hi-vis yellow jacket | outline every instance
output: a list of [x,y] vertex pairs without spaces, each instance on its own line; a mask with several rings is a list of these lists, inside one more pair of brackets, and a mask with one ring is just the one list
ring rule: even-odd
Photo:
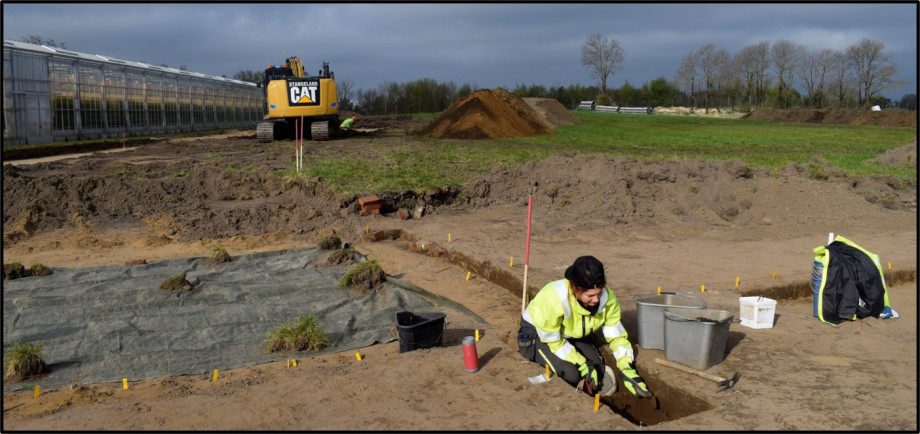
[[621,316],[618,302],[612,291],[605,287],[601,294],[597,312],[593,315],[581,306],[569,288],[569,283],[565,278],[546,284],[535,296],[523,313],[523,319],[532,324],[536,329],[539,337],[557,357],[578,366],[586,360],[565,337],[582,338],[600,329],[616,360],[617,367],[621,370],[628,369],[634,358],[631,345],[627,339],[627,333],[620,320]]

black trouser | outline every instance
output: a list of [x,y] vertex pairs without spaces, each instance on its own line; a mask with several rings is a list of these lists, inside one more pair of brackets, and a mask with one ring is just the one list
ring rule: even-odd
[[[527,359],[537,363],[542,367],[549,365],[554,374],[575,387],[582,378],[578,366],[557,357],[544,342],[540,340],[534,326],[522,318],[518,334],[518,344],[520,353]],[[602,385],[605,371],[603,358],[595,344],[596,335],[599,331],[582,338],[565,338],[580,353],[587,359],[587,363],[598,371],[598,380]]]

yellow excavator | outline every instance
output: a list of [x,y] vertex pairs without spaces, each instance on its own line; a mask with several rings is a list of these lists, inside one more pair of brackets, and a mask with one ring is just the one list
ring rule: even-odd
[[336,136],[339,126],[337,91],[333,73],[329,71],[329,63],[325,61],[317,76],[305,76],[303,65],[298,57],[289,57],[282,66],[271,65],[266,69],[261,83],[266,101],[266,114],[257,127],[257,137],[259,142],[270,142],[276,140],[293,139],[301,133],[302,124],[307,125],[302,134],[303,139],[318,140],[328,140]]

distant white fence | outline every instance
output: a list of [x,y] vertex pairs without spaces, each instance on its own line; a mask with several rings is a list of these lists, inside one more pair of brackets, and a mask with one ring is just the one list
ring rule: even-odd
[[610,113],[642,114],[652,114],[654,108],[650,107],[629,107],[603,106],[597,105],[592,101],[581,101],[577,109],[585,109]]

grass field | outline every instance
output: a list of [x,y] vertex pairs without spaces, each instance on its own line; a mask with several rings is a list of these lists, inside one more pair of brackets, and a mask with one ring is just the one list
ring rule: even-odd
[[675,116],[613,115],[604,113],[576,111],[582,122],[569,126],[558,126],[554,135],[506,139],[464,140],[419,138],[407,141],[404,146],[378,149],[373,161],[332,152],[312,156],[305,175],[320,177],[339,192],[417,190],[445,186],[460,186],[472,177],[488,173],[499,161],[512,168],[527,161],[543,159],[561,152],[610,156],[631,156],[641,159],[685,159],[689,158],[726,159],[738,158],[755,167],[777,171],[790,162],[805,163],[815,156],[822,157],[851,176],[886,175],[903,180],[916,179],[916,170],[905,167],[893,167],[862,162],[887,150],[905,145],[916,137],[916,130],[912,128],[810,124],[755,120]]

